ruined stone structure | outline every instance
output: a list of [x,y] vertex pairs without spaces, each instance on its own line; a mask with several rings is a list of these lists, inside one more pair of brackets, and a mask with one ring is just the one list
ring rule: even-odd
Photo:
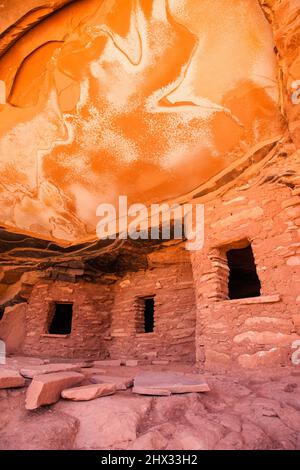
[[[94,197],[95,187],[107,187],[115,182],[111,175],[115,169],[99,167],[92,150],[98,140],[90,141],[85,149],[92,154],[87,171],[85,159],[78,154],[82,140],[69,145],[68,138],[51,134],[47,153],[37,155],[38,162],[46,155],[43,167],[39,168],[37,188],[31,173],[37,162],[19,152],[13,163],[19,171],[11,182],[7,161],[2,167],[0,257],[1,266],[0,293],[1,312],[0,336],[6,343],[8,352],[42,357],[112,359],[166,360],[174,362],[195,362],[207,369],[248,368],[290,364],[294,341],[300,340],[300,106],[295,83],[300,80],[299,43],[300,0],[260,0],[252,13],[259,23],[261,36],[257,33],[257,43],[269,37],[268,49],[258,54],[259,60],[274,50],[269,70],[272,83],[270,94],[265,93],[266,83],[248,85],[245,76],[223,95],[217,115],[207,117],[206,130],[215,133],[210,145],[215,147],[212,155],[202,147],[199,159],[191,161],[189,172],[183,159],[171,178],[163,160],[161,172],[143,160],[139,165],[121,161],[116,186],[119,193],[128,189],[131,198],[147,203],[160,200],[205,204],[205,233],[203,250],[189,251],[185,249],[185,240],[153,241],[95,240],[95,208],[99,200]],[[71,14],[81,19],[80,2],[49,2],[49,9],[34,10],[36,17],[34,23],[24,16],[18,24],[18,15],[12,9],[10,20],[17,28],[0,37],[0,79],[7,83],[8,104],[0,106],[5,122],[3,136],[13,135],[17,140],[16,123],[34,118],[51,94],[51,78],[55,77],[61,116],[70,118],[78,134],[76,115],[86,116],[82,102],[78,105],[77,86],[82,79],[77,73],[71,23],[64,23],[66,31],[57,30],[57,37],[53,38],[53,12],[69,16],[69,9],[57,10],[64,4],[79,3]],[[27,83],[26,60],[37,60],[31,55],[42,48],[53,40],[53,48],[44,52],[45,70],[36,69],[36,79],[47,76],[49,81],[39,81],[43,95],[20,91],[20,79]],[[170,12],[162,19],[167,35],[170,24],[175,32],[174,45],[187,31],[178,26],[179,14],[174,5],[175,22],[170,21]],[[69,325],[54,325],[55,315],[65,308],[69,313]],[[15,51],[19,41],[23,41],[20,56],[17,63],[10,52]],[[79,50],[86,41],[85,33],[76,31]],[[63,167],[56,153],[56,144],[69,163]],[[120,38],[126,36],[118,30],[114,37],[120,48],[125,47]],[[146,138],[148,147],[154,146],[153,127]],[[73,165],[82,169],[82,174],[67,176]],[[201,128],[199,115],[195,116],[189,127]],[[91,50],[82,61],[95,60],[95,50]],[[10,136],[2,144],[8,152],[13,141]],[[99,177],[102,170],[110,175],[107,183]],[[194,96],[181,100],[180,106],[190,104]],[[33,23],[45,36],[34,35]],[[48,108],[51,124],[58,122]],[[32,0],[32,8],[38,8],[42,2]],[[177,133],[171,144],[178,150]],[[137,184],[128,183],[130,171]],[[127,117],[131,127],[136,126],[132,116]],[[178,124],[177,132],[185,127],[185,120]],[[150,21],[153,28],[160,9]],[[235,114],[234,123],[228,121],[230,112]],[[144,190],[146,180],[155,182]],[[89,1],[89,7],[93,12],[95,2]],[[172,104],[179,106],[179,94]],[[19,37],[20,31],[33,35]],[[65,88],[72,90],[71,97],[65,93]],[[62,47],[64,33],[69,38]],[[130,135],[133,142],[138,143],[138,137]],[[76,198],[77,192],[82,199],[82,206]],[[234,100],[240,89],[241,99]],[[160,130],[168,123],[159,122]],[[90,182],[92,197],[87,195]],[[3,31],[9,25],[4,20]],[[172,106],[161,102],[158,106]],[[170,139],[163,134],[162,141]],[[13,76],[13,66],[18,72]]]
[[[107,279],[90,281],[75,280],[67,282],[59,279],[63,277],[62,268],[56,267],[58,280],[42,279],[46,274],[42,272],[38,281],[29,290],[27,302],[6,308],[1,324],[4,335],[9,321],[13,322],[18,310],[23,311],[15,331],[22,326],[27,332],[18,346],[23,353],[48,357],[135,358],[143,360],[156,359],[168,359],[172,361],[198,361],[208,367],[251,367],[289,364],[294,340],[300,339],[299,292],[299,214],[300,200],[296,172],[289,170],[290,157],[284,151],[273,164],[268,163],[260,172],[229,189],[217,200],[208,201],[205,205],[205,245],[202,251],[189,252],[184,249],[184,243],[174,246],[163,246],[146,255],[148,267],[119,274],[115,280],[107,274]],[[251,244],[258,277],[261,285],[260,296],[230,300],[228,291],[229,269],[226,253],[233,249],[242,249]],[[68,335],[52,335],[48,333],[51,311],[54,302],[68,302],[73,304],[72,332]],[[154,333],[139,332],[138,317],[140,299],[154,297]],[[297,168],[296,154],[293,154],[293,168]],[[63,275],[68,275],[68,267]]]

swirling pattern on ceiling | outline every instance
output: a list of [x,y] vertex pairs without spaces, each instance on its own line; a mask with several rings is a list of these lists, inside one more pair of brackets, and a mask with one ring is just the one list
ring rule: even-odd
[[282,131],[278,103],[277,69],[271,29],[258,3],[252,0],[131,0],[124,2],[113,0],[88,0],[45,2],[30,0],[26,2],[2,1],[0,49],[0,78],[6,85],[6,104],[0,105],[0,224],[9,228],[29,232],[34,236],[73,242],[95,239],[96,209],[100,202],[115,203],[120,194],[127,194],[130,202],[152,203],[173,198],[191,192],[237,162],[258,145],[277,140]]

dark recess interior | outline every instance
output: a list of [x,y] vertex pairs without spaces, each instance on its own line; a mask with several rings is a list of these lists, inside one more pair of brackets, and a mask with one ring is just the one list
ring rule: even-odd
[[144,329],[145,333],[150,333],[154,331],[154,297],[144,298]]
[[73,303],[56,303],[54,309],[54,313],[49,329],[49,334],[55,334],[62,335],[71,334],[72,325]]
[[261,284],[257,274],[255,262],[251,245],[249,245],[245,248],[228,250],[227,255],[228,265],[230,270],[229,275],[229,299],[236,299],[254,297],[260,296]]
[[5,309],[4,307],[0,307],[0,321],[1,321],[4,315]]

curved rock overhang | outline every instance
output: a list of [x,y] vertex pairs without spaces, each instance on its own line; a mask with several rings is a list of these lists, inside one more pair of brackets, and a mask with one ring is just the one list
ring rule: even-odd
[[[185,11],[181,12],[176,1],[144,0],[128,2],[121,12],[118,2],[89,0],[40,2],[32,0],[13,9],[8,2],[4,2],[4,21],[10,18],[11,24],[0,36],[0,79],[6,83],[7,104],[2,106],[2,163],[1,180],[2,210],[0,221],[9,231],[20,230],[38,238],[50,238],[59,243],[66,241],[76,243],[95,240],[96,208],[100,202],[116,202],[116,195],[127,193],[130,201],[147,203],[174,200],[202,195],[223,185],[225,181],[236,178],[259,155],[266,154],[285,135],[287,110],[282,92],[283,78],[280,43],[276,49],[279,61],[276,66],[271,30],[257,2],[201,2],[197,8],[209,7],[205,20],[193,21],[194,5],[183,1]],[[263,10],[274,28],[274,40],[276,44],[276,2],[262,1]],[[241,34],[241,47],[232,44],[237,38],[227,31],[233,19],[237,20],[236,28]],[[94,87],[96,79],[106,91],[99,102],[94,99],[100,89]],[[155,35],[158,27],[165,30],[167,41],[162,37],[157,45]],[[222,5],[224,19],[216,24],[216,9]],[[201,41],[217,43],[207,54]],[[216,66],[216,77],[211,77],[205,70]],[[222,42],[231,44],[231,55],[227,55]],[[202,95],[193,84],[197,78],[201,86]],[[218,65],[233,56],[230,66]],[[234,58],[236,54],[245,61],[238,65]],[[241,25],[246,9],[249,19]],[[268,78],[252,78],[266,72]],[[22,148],[25,134],[31,137]],[[55,103],[49,104],[49,98],[55,94]],[[134,92],[132,96],[130,80],[134,80]],[[120,95],[120,67],[123,87]],[[177,54],[169,54],[176,45]],[[169,41],[171,49],[164,45]],[[141,75],[145,83],[141,85]]]
[[[39,168],[39,154],[35,155],[26,168],[26,159],[14,160],[12,153],[6,154],[8,160],[0,170],[1,178],[1,203],[0,262],[3,271],[2,280],[5,285],[11,285],[13,281],[20,280],[25,271],[45,271],[57,266],[59,275],[65,270],[67,277],[85,276],[89,279],[126,270],[147,266],[147,251],[159,248],[161,241],[154,243],[109,241],[105,242],[96,240],[94,218],[95,201],[90,201],[88,191],[94,192],[92,185],[84,192],[81,186],[71,192],[68,187],[63,189],[65,174],[69,168],[73,178],[72,161],[68,168],[60,168],[53,156],[52,143],[47,149],[39,149],[42,161],[46,155],[46,168]],[[182,185],[172,175],[173,186],[165,175],[158,174],[157,184],[152,192],[140,191],[132,194],[140,201],[144,192],[149,195],[142,202],[174,201],[181,203],[193,201],[205,202],[218,197],[232,186],[241,184],[251,176],[263,184],[282,180],[284,184],[294,184],[286,181],[294,174],[281,170],[274,175],[274,170],[283,145],[291,141],[289,157],[300,144],[300,125],[299,106],[294,106],[291,97],[299,68],[299,15],[300,5],[298,0],[261,0],[257,2],[271,26],[271,32],[260,17],[259,20],[269,41],[268,52],[274,51],[273,102],[262,96],[259,86],[254,99],[263,99],[264,111],[271,113],[272,132],[250,139],[240,148],[229,143],[229,148],[234,148],[234,159],[227,148],[220,147],[219,152],[223,157],[228,152],[228,159],[222,160],[222,165],[207,172],[207,168],[200,166],[198,183],[193,179],[190,187],[185,187],[184,183],[192,178],[179,167],[182,178]],[[86,38],[71,37],[75,23],[65,24],[53,34],[49,22],[56,24],[57,14],[64,18],[69,15],[70,8],[77,8],[80,16],[81,0],[44,1],[32,0],[25,2],[3,2],[5,14],[0,21],[0,79],[6,82],[7,104],[0,105],[1,125],[6,128],[2,135],[6,135],[17,119],[29,121],[45,106],[53,78],[57,81],[61,93],[74,88],[70,98],[67,93],[59,104],[59,115],[76,113],[77,102],[71,110],[69,102],[76,93],[76,59],[69,70],[63,65],[63,71],[51,69],[53,61],[59,61],[62,48],[67,53],[73,42],[79,39],[86,45]],[[44,79],[35,86],[33,103],[31,93],[22,94],[22,79],[31,87],[26,70],[37,70],[36,79],[40,77],[40,63]],[[235,133],[236,121],[232,128],[232,114],[222,102],[222,123],[215,122],[216,127],[225,125],[226,132]],[[75,191],[93,214],[90,220],[84,219],[76,204]],[[110,39],[122,49],[126,35],[119,24],[114,24],[115,36]],[[187,43],[193,42],[193,33],[180,25],[178,19],[172,24],[178,34],[187,35]],[[129,170],[129,176],[136,181],[143,168],[139,165]],[[168,10],[163,19],[167,27],[171,15]],[[160,99],[159,105],[165,109],[171,103]],[[124,194],[130,186],[125,185],[115,192]],[[190,100],[179,104],[188,107],[188,112],[192,112]],[[146,166],[149,171],[145,181],[157,174]],[[168,186],[173,190],[167,195],[161,188]],[[89,165],[93,165],[98,173],[97,162],[90,160]],[[232,95],[227,95],[227,105],[232,103]],[[28,169],[29,181],[22,180]],[[98,179],[95,186],[101,192],[101,186]],[[44,171],[49,171],[49,178],[44,178]],[[225,139],[221,132],[219,145]],[[59,175],[56,182],[54,177],[56,170]],[[41,186],[38,181],[41,174],[43,180]],[[95,2],[88,1],[92,10]],[[143,6],[152,2],[142,1]],[[231,123],[227,129],[226,124],[228,119]],[[157,128],[153,137],[157,139]],[[37,135],[31,133],[33,141]],[[13,159],[13,165],[6,165]],[[129,181],[126,173],[124,181]],[[153,2],[161,5],[166,2]],[[34,46],[26,48],[28,43]],[[11,59],[11,67],[7,67]]]

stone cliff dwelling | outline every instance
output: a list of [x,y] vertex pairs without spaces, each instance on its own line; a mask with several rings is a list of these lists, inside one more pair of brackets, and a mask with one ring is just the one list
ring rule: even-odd
[[[3,259],[7,260],[13,250],[18,251],[19,266],[3,270],[2,287],[8,297],[2,309],[1,337],[6,340],[8,352],[42,357],[135,359],[144,360],[158,359],[179,362],[199,362],[206,367],[247,367],[290,364],[293,342],[300,338],[299,295],[299,273],[297,249],[298,226],[296,220],[299,201],[298,189],[291,189],[295,177],[293,173],[268,183],[268,174],[256,176],[246,184],[230,189],[216,201],[206,203],[206,242],[203,250],[194,252],[185,250],[185,242],[173,240],[148,247],[148,241],[136,245],[131,241],[103,254],[93,255],[89,244],[80,249],[80,260],[75,252],[68,261],[53,243],[55,263],[48,261],[48,242],[38,241],[45,246],[34,252],[36,257],[41,257],[42,268],[35,270],[24,268],[23,251],[28,256],[37,240],[27,237],[2,233]],[[283,155],[282,163],[285,167],[287,156]]]
[[[0,23],[0,92],[5,92],[0,101],[0,338],[6,349],[7,368],[46,367],[47,363],[55,376],[55,364],[119,365],[112,375],[125,374],[123,363],[143,371],[205,373],[214,398],[221,380],[225,393],[236,393],[228,410],[247,397],[246,386],[256,396],[286,404],[283,395],[278,396],[283,379],[295,418],[289,426],[276,408],[277,418],[285,428],[273,433],[260,422],[230,427],[226,419],[199,444],[198,435],[185,440],[187,421],[176,422],[177,411],[170,412],[171,432],[145,425],[134,424],[133,436],[101,437],[101,443],[68,428],[65,441],[42,442],[34,448],[132,448],[218,448],[300,448],[299,387],[300,289],[300,0],[204,0],[197,2],[173,0],[140,0],[124,2],[103,0],[3,1]],[[186,250],[186,239],[97,239],[97,207],[102,203],[115,204],[119,195],[127,195],[129,203],[204,204],[204,246],[196,250]],[[144,420],[160,402],[125,401],[125,394],[117,406],[126,414],[136,406]],[[10,427],[2,431],[0,417],[0,446],[24,448],[25,444]],[[10,412],[6,400],[19,400],[14,409],[23,409],[23,395],[9,396],[9,386],[2,386],[0,365],[0,388],[8,390],[0,406],[3,414]],[[203,399],[208,415],[221,412],[209,391]],[[53,410],[76,416],[77,411],[61,400]],[[184,409],[196,409],[197,396],[184,396]],[[59,401],[33,403],[27,398],[27,410]],[[235,412],[251,419],[251,405]],[[274,388],[268,397],[262,393],[272,380]],[[135,383],[136,391],[146,387],[142,379]],[[26,371],[26,386],[34,375]],[[117,391],[108,387],[103,396]],[[119,395],[98,400],[115,400]]]

